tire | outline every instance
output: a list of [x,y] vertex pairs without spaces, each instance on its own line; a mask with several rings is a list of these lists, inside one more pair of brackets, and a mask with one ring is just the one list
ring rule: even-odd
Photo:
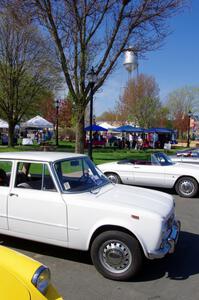
[[197,181],[193,178],[191,177],[187,177],[183,176],[185,177],[181,177],[177,182],[175,186],[175,189],[178,195],[185,198],[191,198],[195,196],[198,192],[198,185]]
[[114,280],[126,281],[135,276],[140,270],[142,266],[143,260],[143,253],[140,247],[139,243],[135,238],[128,234],[120,231],[108,231],[103,233],[96,237],[92,244],[91,249],[91,256],[93,263],[98,271],[105,277]]
[[121,184],[122,182],[119,176],[120,175],[118,175],[115,173],[105,173],[105,174],[111,182],[117,184]]

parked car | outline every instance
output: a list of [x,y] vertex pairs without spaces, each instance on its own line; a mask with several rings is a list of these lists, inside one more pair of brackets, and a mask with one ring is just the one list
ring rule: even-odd
[[187,165],[173,162],[170,157],[163,153],[158,152],[151,155],[148,160],[126,160],[98,165],[99,169],[114,183],[121,183],[129,185],[145,186],[161,188],[174,188],[179,196],[189,198],[194,196],[198,193],[199,185],[199,170],[197,166],[191,165]]
[[177,156],[192,157],[197,157],[199,153],[199,148],[187,148],[189,149],[178,150],[176,153]]
[[58,293],[54,287],[50,282],[50,272],[48,268],[40,263],[20,253],[3,246],[0,246],[0,280],[1,284],[0,293],[0,299],[9,300],[9,299],[18,300],[59,300],[63,299]]
[[92,261],[99,272],[108,278],[116,280],[126,280],[134,276],[140,271],[144,256],[149,259],[162,258],[167,254],[174,252],[180,229],[180,224],[175,215],[174,201],[172,196],[164,193],[135,187],[131,187],[113,184],[93,163],[87,156],[72,153],[40,152],[0,153],[0,168],[6,172],[5,184],[0,187],[1,204],[0,209],[0,233],[80,250],[90,251]]
[[188,148],[188,149],[177,151],[175,155],[171,155],[170,157],[173,162],[189,163],[192,164],[199,164],[199,148]]
[[173,162],[187,163],[190,164],[199,164],[199,153],[195,152],[193,153],[191,153],[193,154],[188,156],[186,155],[187,156],[181,155],[171,155],[170,157]]

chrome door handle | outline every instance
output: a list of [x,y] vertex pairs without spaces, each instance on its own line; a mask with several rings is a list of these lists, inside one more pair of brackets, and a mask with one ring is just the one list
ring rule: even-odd
[[18,194],[14,193],[10,193],[9,196],[14,196],[18,197]]

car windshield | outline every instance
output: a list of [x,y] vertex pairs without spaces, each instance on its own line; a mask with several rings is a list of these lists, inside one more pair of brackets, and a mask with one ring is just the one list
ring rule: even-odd
[[81,192],[91,190],[89,191],[95,190],[99,188],[104,185],[108,184],[110,182],[98,168],[94,164],[88,157],[81,157],[77,158],[73,158],[59,161],[54,164],[55,170],[60,183],[62,187],[63,191],[72,192]]
[[151,155],[151,163],[154,165],[158,165],[165,166],[172,165],[175,163],[173,162],[172,161],[169,156],[168,157],[165,153],[159,152],[157,153],[155,153]]

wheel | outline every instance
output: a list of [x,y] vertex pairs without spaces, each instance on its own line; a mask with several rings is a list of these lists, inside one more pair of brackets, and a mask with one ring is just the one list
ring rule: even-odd
[[190,198],[195,196],[198,192],[198,184],[196,180],[194,178],[190,177],[181,177],[177,182],[175,187],[177,194],[181,196],[181,197]]
[[120,178],[117,174],[113,173],[107,173],[105,174],[111,182],[117,184],[121,184],[122,182]]
[[91,256],[93,263],[98,271],[105,277],[110,279],[123,281],[129,279],[137,274],[140,270],[142,265],[143,259],[143,254],[138,241],[135,238],[128,234],[120,231],[108,231],[99,235],[93,242],[91,248]]

